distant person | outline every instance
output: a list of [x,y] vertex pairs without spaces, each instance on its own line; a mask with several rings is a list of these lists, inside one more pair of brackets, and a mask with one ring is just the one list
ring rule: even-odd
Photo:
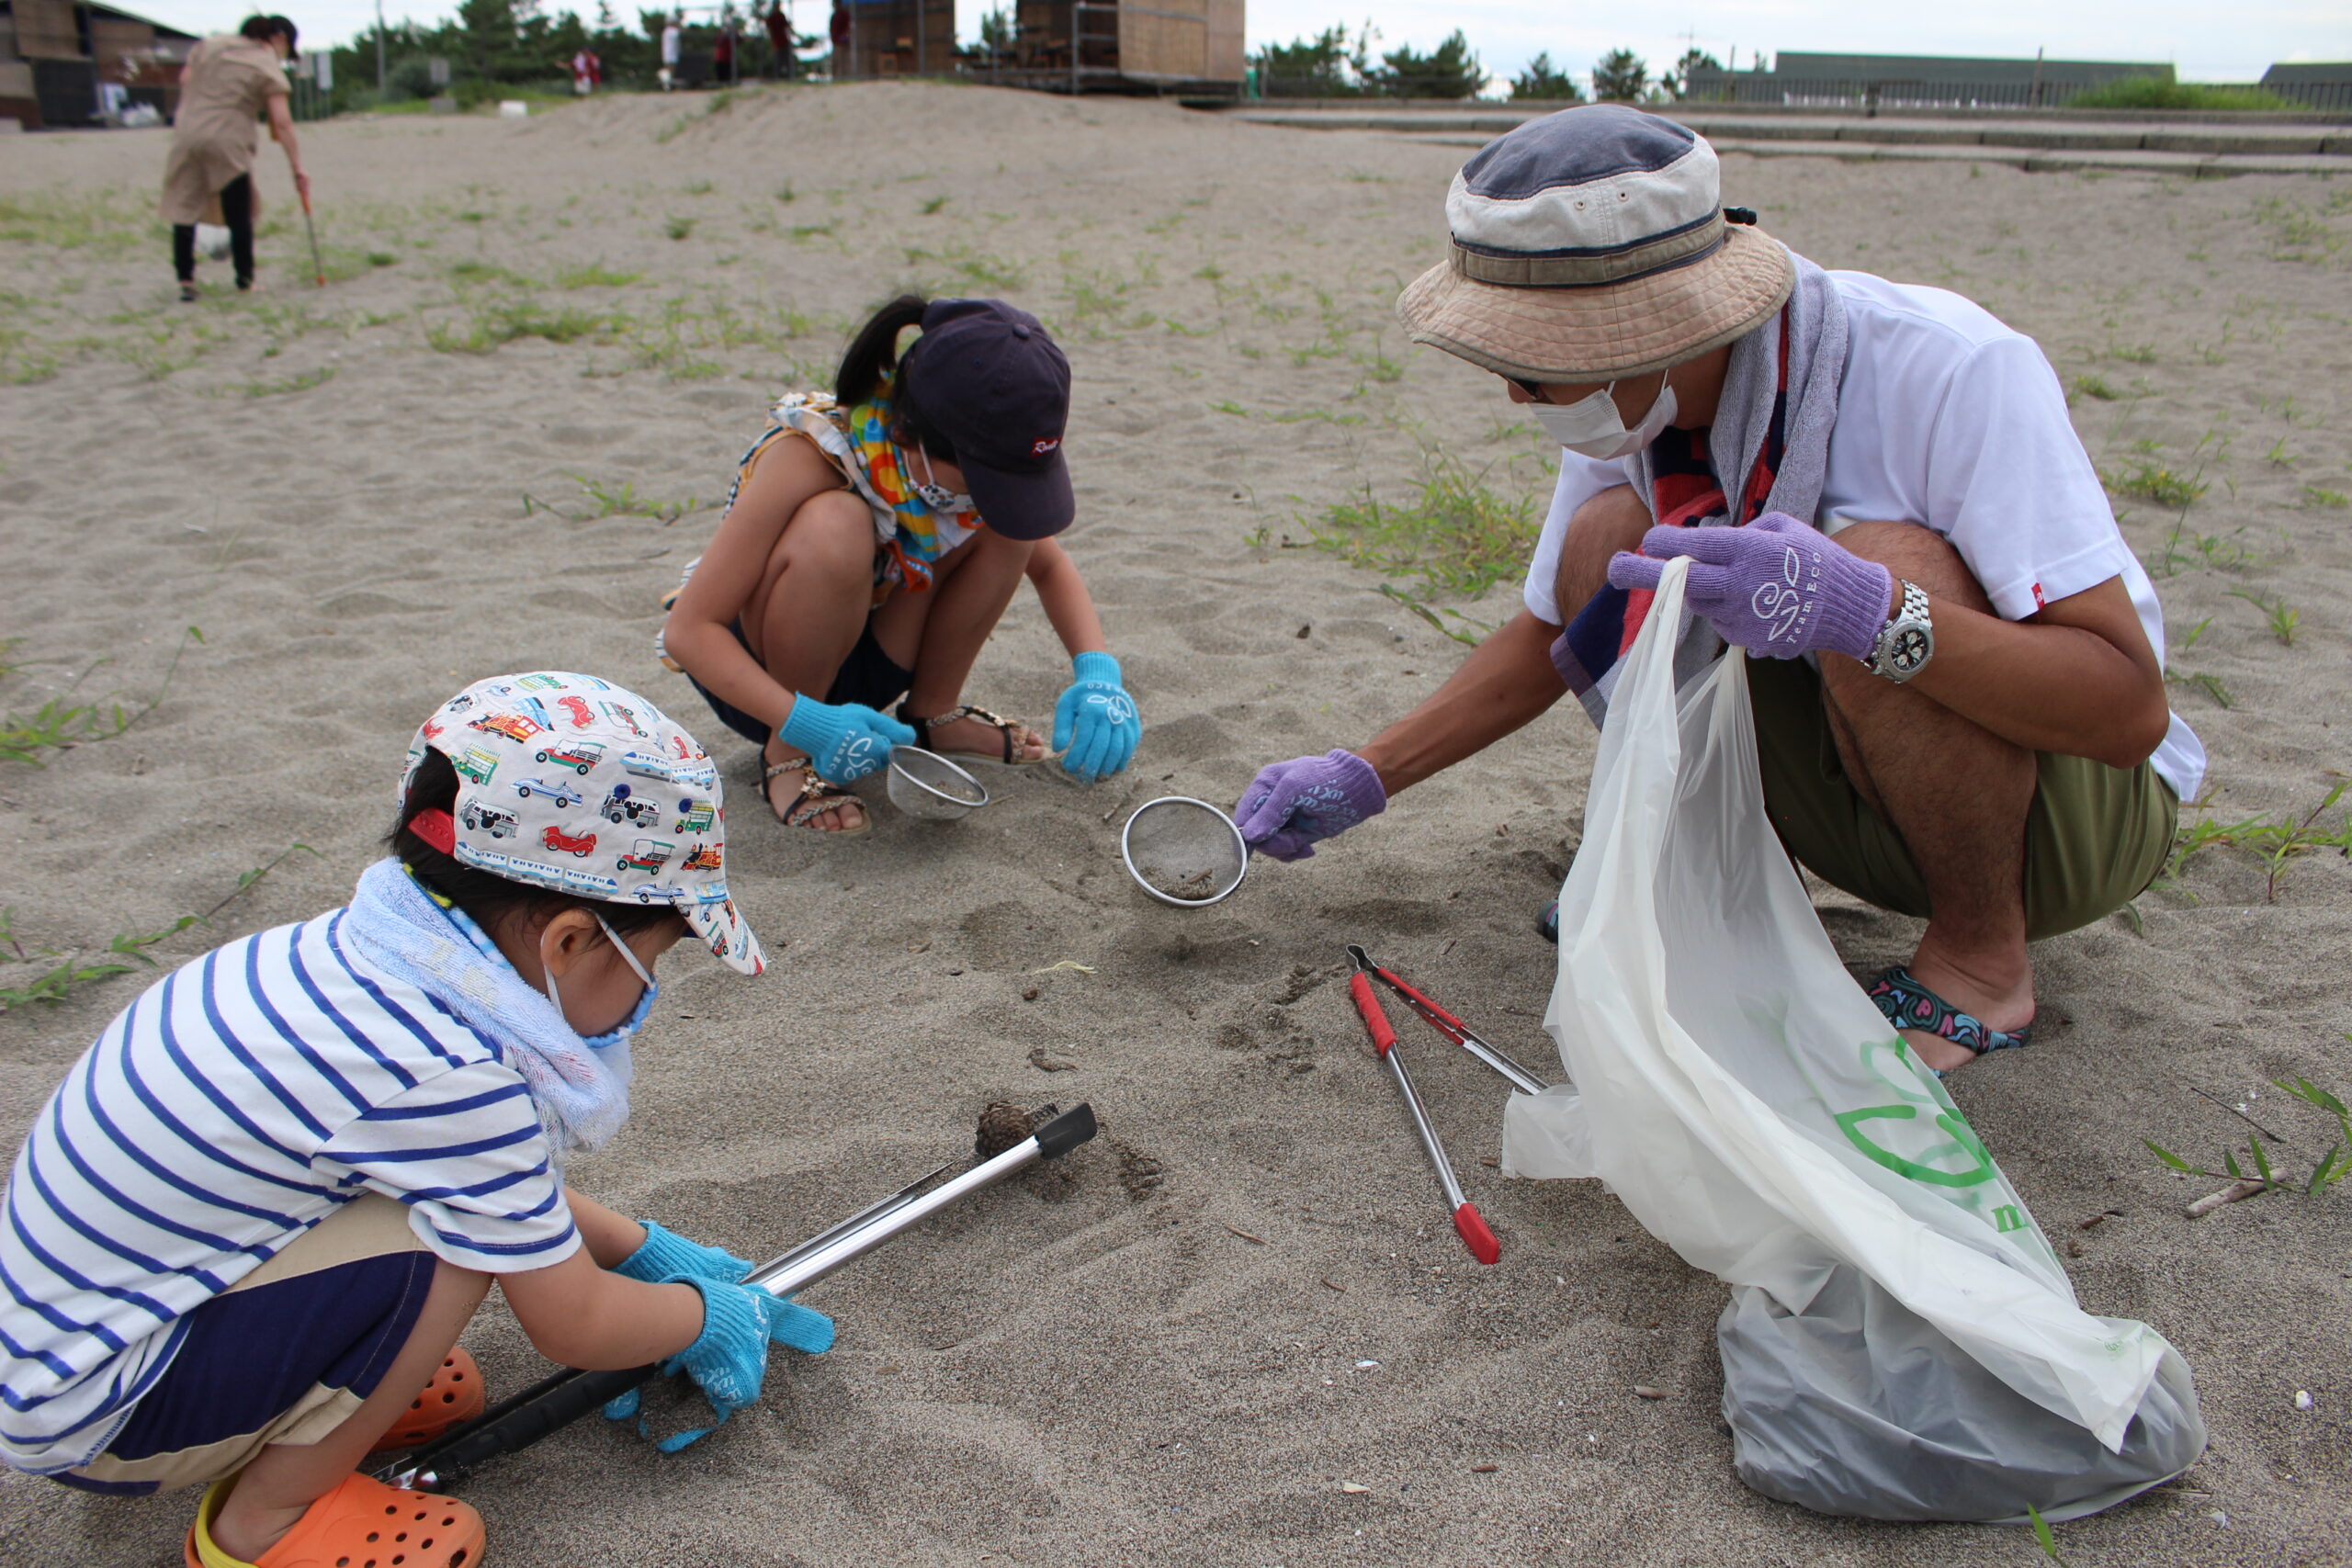
[[1453,254],[1403,291],[1396,308],[1409,335],[1488,371],[1562,449],[1556,492],[1524,581],[1524,610],[1480,646],[1427,701],[1360,748],[1278,763],[1259,773],[1236,813],[1245,840],[1285,861],[1382,810],[1389,795],[1481,751],[1574,692],[1598,721],[1667,558],[1690,557],[1681,672],[1729,648],[1746,650],[1763,804],[1793,860],[1865,903],[1927,921],[1910,959],[1878,972],[1871,998],[1927,1067],[1943,1071],[2026,1041],[2037,1010],[2029,942],[2084,927],[2129,904],[2165,863],[2181,801],[2195,799],[2206,768],[2202,745],[2166,703],[2162,608],[2071,423],[2059,378],[2036,344],[1957,293],[1815,265],[1756,227],[1754,212],[1721,207],[1714,152],[1686,128],[1623,106],[1587,106],[1535,118],[1488,144],[1455,176],[1445,203]]
[[795,60],[791,23],[781,0],[773,0],[764,18],[764,25],[772,53],[771,74],[777,79],[792,80]]
[[736,79],[737,30],[732,19],[721,19],[714,44],[713,60],[713,80],[723,86],[733,85]]
[[257,16],[244,21],[239,33],[209,36],[193,49],[184,68],[178,108],[164,175],[161,216],[172,228],[173,258],[182,302],[196,301],[196,226],[202,221],[227,227],[237,289],[250,292],[255,281],[254,237],[261,206],[251,177],[257,151],[256,121],[265,115],[284,152],[299,196],[307,200],[311,185],[302,164],[290,111],[289,85],[281,62],[296,57],[297,25],[282,16]]
[[583,96],[590,96],[602,85],[602,68],[600,57],[591,49],[584,45],[573,56],[571,67],[576,95]]
[[676,84],[683,39],[682,13],[673,13],[665,23],[661,37],[661,62],[659,79],[662,91],[673,91]]
[[[1075,505],[1061,447],[1070,399],[1069,363],[1035,318],[997,301],[904,297],[891,301],[863,327],[845,353],[831,394],[796,391],[777,402],[771,426],[742,457],[718,532],[674,596],[659,646],[665,660],[689,676],[722,721],[762,749],[771,808],[788,828],[842,836],[871,826],[861,801],[837,787],[883,768],[896,745],[915,745],[964,761],[1020,767],[1044,757],[1046,742],[1034,728],[961,701],[967,675],[1025,575],[1072,660],[1072,681],[1057,704],[1053,742],[1069,774],[1088,782],[1125,769],[1143,729],[1077,566],[1053,538],[1071,523]],[[922,333],[900,354],[899,337],[919,326]]]
[[854,62],[852,57],[853,23],[847,0],[834,0],[830,24],[830,39],[832,53],[829,73],[836,80],[845,79],[854,74]]

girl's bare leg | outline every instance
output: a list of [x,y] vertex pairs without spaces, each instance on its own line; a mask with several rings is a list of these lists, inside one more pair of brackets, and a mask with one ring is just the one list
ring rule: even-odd
[[429,1381],[480,1304],[490,1284],[490,1275],[456,1267],[439,1260],[423,1308],[403,1346],[374,1391],[352,1416],[316,1444],[271,1444],[245,1467],[211,1523],[211,1538],[225,1552],[252,1563],[286,1534],[315,1500],[340,1484],[360,1466],[374,1445]]
[[[1024,578],[1033,544],[1007,539],[984,529],[939,562],[938,581],[928,594],[897,596],[876,615],[876,635],[884,653],[913,672],[907,711],[928,717],[956,708],[978,657]],[[994,754],[1001,744],[997,730],[976,720],[963,719],[933,730],[933,739],[943,749]],[[1030,730],[1016,740],[1016,757],[1034,759],[1045,754],[1045,739]]]
[[[865,626],[870,596],[875,547],[869,511],[862,499],[844,490],[815,495],[795,513],[770,556],[760,587],[745,606],[742,625],[753,655],[782,685],[821,702]],[[825,831],[854,829],[864,821],[863,807],[852,802],[817,815],[807,826]],[[771,807],[781,814],[800,791],[797,775],[786,774],[770,781],[767,793]],[[770,735],[763,750],[763,760],[770,764],[803,759],[804,754]]]

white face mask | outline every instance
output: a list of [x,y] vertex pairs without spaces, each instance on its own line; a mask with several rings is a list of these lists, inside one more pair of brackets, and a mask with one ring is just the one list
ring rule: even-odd
[[1630,431],[1625,427],[1612,398],[1613,382],[1572,405],[1531,404],[1531,411],[1541,427],[1565,448],[1591,459],[1605,461],[1629,457],[1650,446],[1669,423],[1678,411],[1669,371],[1639,425]]
[[[628,1018],[605,1033],[592,1037],[582,1036],[583,1043],[595,1049],[606,1049],[629,1038],[644,1024],[659,994],[658,983],[630,948],[600,915],[594,916],[599,926],[628,965],[644,984],[640,998]],[[560,1017],[564,1017],[557,979],[552,970],[543,970],[546,993]]]
[[960,513],[976,510],[968,495],[950,491],[938,481],[926,450],[919,446],[915,450],[922,464],[925,479],[914,486],[917,495],[933,511],[950,513]]

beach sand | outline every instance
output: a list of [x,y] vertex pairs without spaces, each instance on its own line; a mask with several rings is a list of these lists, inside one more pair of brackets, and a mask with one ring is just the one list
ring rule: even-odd
[[[1148,901],[1117,862],[1125,811],[1161,792],[1230,802],[1261,762],[1363,740],[1431,689],[1465,650],[1380,591],[1390,580],[1302,545],[1329,505],[1404,498],[1435,453],[1540,510],[1543,453],[1491,378],[1400,338],[1392,297],[1442,252],[1442,195],[1463,152],[1384,135],[1258,129],[1151,104],[881,85],[602,101],[528,119],[399,118],[303,127],[334,281],[314,290],[281,159],[266,148],[265,295],[176,305],[153,211],[164,133],[22,137],[0,162],[0,555],[8,713],[66,691],[139,710],[195,626],[164,699],[119,736],[0,769],[0,901],[23,948],[83,952],[220,906],[152,951],[165,964],[337,903],[378,849],[408,735],[447,693],[490,671],[571,667],[638,687],[705,739],[734,791],[733,884],[774,964],[748,983],[683,949],[671,962],[625,1134],[572,1176],[619,1209],[763,1257],[967,1149],[983,1101],[1093,1103],[1103,1135],[1062,1164],[968,1203],[807,1293],[842,1329],[831,1354],[775,1366],[763,1404],[675,1458],[591,1420],[477,1478],[492,1562],[564,1564],[2021,1564],[2040,1558],[2022,1530],[1826,1520],[1749,1494],[1730,1472],[1713,1330],[1725,1291],[1647,1236],[1599,1185],[1498,1179],[1499,1080],[1415,1025],[1406,1049],[1504,1261],[1470,1264],[1345,996],[1343,943],[1360,940],[1532,1065],[1557,1069],[1539,1028],[1555,956],[1532,930],[1578,839],[1594,735],[1569,705],[1300,865],[1259,863],[1236,897],[1201,913]],[[1130,774],[1082,789],[1042,771],[995,779],[1001,803],[952,826],[883,815],[869,840],[828,844],[774,827],[750,790],[751,755],[651,654],[659,596],[709,533],[734,460],[779,389],[826,381],[848,328],[897,284],[1004,296],[1046,318],[1074,361],[1075,553],[1149,725]],[[1724,194],[1816,261],[1960,289],[2041,339],[2104,468],[2147,462],[2210,487],[2185,512],[2123,499],[2125,532],[2160,564],[2178,677],[2174,697],[2213,752],[2211,820],[2309,813],[2352,760],[2348,217],[2342,186],[2298,176],[2207,183],[1731,157]],[[2192,1223],[2181,1208],[2220,1182],[2166,1173],[2142,1138],[2211,1161],[2258,1121],[2287,1167],[2308,1170],[2329,1128],[2266,1084],[2296,1074],[2352,1094],[2352,866],[2332,850],[2293,859],[2273,890],[2248,852],[2210,848],[2125,918],[2041,945],[2039,1043],[1955,1075],[1952,1092],[2064,1254],[2087,1310],[2152,1323],[2195,1367],[2213,1447],[2183,1483],[2059,1534],[2073,1564],[2341,1562],[2352,1504],[2351,1193],[2269,1195]],[[0,1557],[17,1568],[175,1562],[193,1498],[106,1501],[15,1475],[0,1485]],[[144,981],[134,974],[0,1015],[0,1132],[12,1145],[66,1066]],[[1026,594],[983,657],[969,699],[1042,720],[1068,666]],[[1823,917],[1857,972],[1907,955],[1917,927],[1824,891]],[[466,1337],[501,1393],[545,1370],[495,1301]],[[1516,608],[1510,578],[1447,609],[1492,624]],[[2245,592],[2301,612],[2290,648]],[[47,963],[0,964],[0,987],[25,986]],[[308,845],[238,897],[239,874]]]

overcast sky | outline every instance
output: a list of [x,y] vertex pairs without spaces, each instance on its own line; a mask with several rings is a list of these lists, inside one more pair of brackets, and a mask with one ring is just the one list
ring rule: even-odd
[[[1760,50],[2030,57],[2041,47],[2053,58],[2170,61],[2187,79],[2252,81],[2273,61],[2352,60],[2352,5],[2342,0],[1997,0],[1916,9],[1878,0],[1692,0],[1629,8],[1622,21],[1552,0],[1248,0],[1248,32],[1251,46],[1308,35],[1342,19],[1352,28],[1368,19],[1385,44],[1429,48],[1458,26],[1487,68],[1507,78],[1537,51],[1548,51],[1555,65],[1579,73],[1610,47],[1628,46],[1656,63],[1679,56],[1687,35],[1721,60],[1736,48],[1742,65]],[[374,18],[374,0],[266,0],[293,18],[308,39],[345,39]],[[231,28],[249,11],[214,0],[124,0],[125,7],[197,33]],[[456,0],[383,0],[387,17],[428,19],[454,13]],[[820,31],[831,0],[791,0],[795,22],[804,31]],[[988,0],[956,0],[962,33],[973,35]],[[616,13],[633,17],[639,0],[616,0]],[[582,13],[593,16],[596,0],[582,0]]]

